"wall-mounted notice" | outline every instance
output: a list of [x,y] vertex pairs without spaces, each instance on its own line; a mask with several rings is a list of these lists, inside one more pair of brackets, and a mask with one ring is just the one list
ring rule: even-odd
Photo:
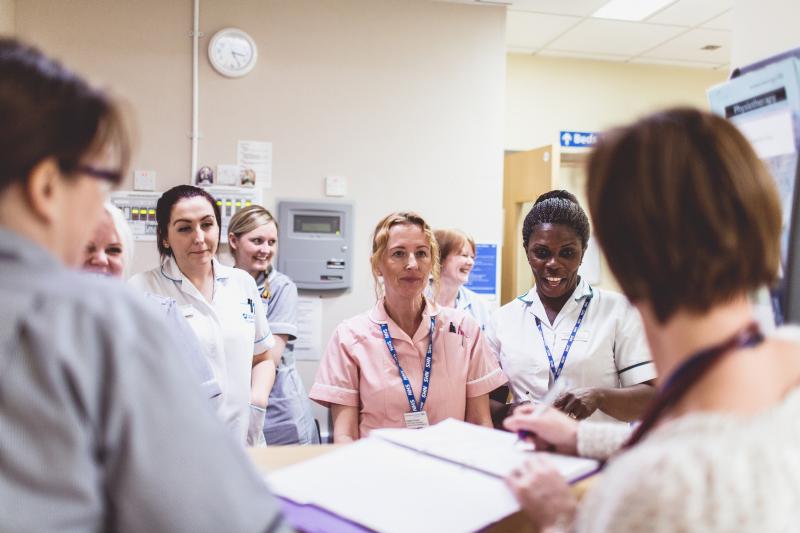
[[156,203],[162,192],[124,191],[116,191],[111,194],[110,201],[122,211],[131,228],[135,240],[140,241],[155,241],[156,237]]
[[492,300],[497,297],[498,247],[496,244],[484,244],[476,243],[476,254],[475,263],[468,281],[465,286],[478,294],[486,296],[488,300]]
[[271,188],[272,174],[272,143],[259,141],[246,141],[240,140],[237,144],[237,163],[240,168],[241,174],[241,186],[252,186],[259,189],[267,188]]
[[308,297],[302,296],[298,298],[297,315],[297,339],[294,344],[294,355],[297,360],[320,360],[322,353],[322,299],[318,297]]

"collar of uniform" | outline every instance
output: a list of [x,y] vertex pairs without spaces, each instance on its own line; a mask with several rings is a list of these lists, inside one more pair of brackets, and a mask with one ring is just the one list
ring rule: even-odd
[[[575,301],[579,301],[585,297],[592,295],[593,292],[591,286],[581,277],[572,295],[572,296]],[[540,301],[539,297],[534,286],[529,289],[526,293],[516,298],[519,300],[530,304],[535,302]]]
[[455,309],[466,310],[470,308],[472,304],[472,302],[468,294],[462,285],[458,290],[455,301]]
[[380,298],[368,315],[370,320],[377,324],[385,324],[389,326],[389,331],[392,338],[396,340],[407,340],[412,343],[417,341],[423,337],[427,337],[430,331],[430,317],[436,317],[440,310],[439,306],[431,299],[424,297],[425,301],[425,306],[421,323],[413,338],[409,338],[407,334],[403,331],[397,325],[388,315],[385,309],[384,298]]
[[[161,273],[167,278],[173,281],[178,282],[188,281],[188,280],[179,268],[173,256],[169,256],[161,263]],[[226,280],[230,277],[230,269],[232,268],[221,264],[216,257],[212,257],[212,263],[213,271],[215,275],[215,282],[222,282]]]
[[19,260],[21,262],[27,264],[36,265],[38,271],[44,268],[55,270],[64,268],[63,263],[48,250],[39,244],[16,232],[0,227],[0,257]]
[[[382,296],[376,303],[372,310],[368,314],[369,319],[376,324],[388,324],[393,322],[386,311],[384,303],[385,299]],[[423,313],[423,319],[426,315],[428,317],[437,316],[440,310],[439,306],[431,299],[424,295],[424,297],[426,304]]]
[[[518,297],[519,300],[527,304],[528,310],[532,315],[539,318],[543,324],[550,325],[549,319],[539,296],[534,286],[528,292],[523,295]],[[559,322],[561,317],[570,312],[570,309],[576,305],[579,301],[593,294],[590,284],[581,277],[577,285],[572,294],[572,298],[566,302],[564,306],[558,314],[552,326]]]

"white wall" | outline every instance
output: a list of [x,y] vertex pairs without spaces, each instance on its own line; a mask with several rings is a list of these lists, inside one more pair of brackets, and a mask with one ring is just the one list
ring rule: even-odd
[[15,10],[16,0],[0,0],[0,35],[13,35],[16,33],[15,22]]
[[732,12],[732,59],[731,63],[732,67],[742,66],[789,49],[800,47],[800,32],[797,27],[800,22],[800,3],[796,0],[734,0]]
[[[330,174],[346,176],[355,211],[354,284],[352,290],[323,301],[323,346],[336,323],[368,308],[375,301],[368,261],[371,231],[380,217],[394,210],[416,209],[434,225],[461,227],[480,241],[501,242],[502,222],[503,107],[505,79],[505,8],[479,7],[420,0],[204,0],[201,5],[202,50],[215,30],[235,25],[249,32],[258,43],[260,60],[254,72],[240,80],[225,79],[213,72],[202,52],[200,165],[235,162],[237,139],[272,141],[274,149],[273,188],[265,191],[265,204],[272,208],[278,198],[323,198],[323,177]],[[158,171],[157,188],[161,190],[188,181],[190,115],[191,1],[133,0],[27,0],[17,5],[17,27],[19,34],[62,58],[67,64],[112,87],[129,102],[138,119],[139,144],[133,166]],[[138,243],[135,271],[156,266],[155,243]],[[316,365],[305,365],[301,370],[308,384]]]

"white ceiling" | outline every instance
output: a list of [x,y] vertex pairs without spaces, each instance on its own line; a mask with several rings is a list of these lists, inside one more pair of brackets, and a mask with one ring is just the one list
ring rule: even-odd
[[[641,22],[632,22],[590,18],[592,14],[609,0],[439,0],[466,4],[507,6],[506,44],[508,52],[550,56],[585,58],[624,62],[684,66],[713,69],[727,69],[730,60],[731,0],[676,0]],[[707,45],[720,46],[713,50],[701,50]]]

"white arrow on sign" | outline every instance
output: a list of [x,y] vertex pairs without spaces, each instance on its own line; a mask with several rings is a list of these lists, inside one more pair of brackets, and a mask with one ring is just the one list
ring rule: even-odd
[[567,145],[571,144],[572,139],[572,135],[568,132],[565,132],[562,136],[561,138],[564,144]]

